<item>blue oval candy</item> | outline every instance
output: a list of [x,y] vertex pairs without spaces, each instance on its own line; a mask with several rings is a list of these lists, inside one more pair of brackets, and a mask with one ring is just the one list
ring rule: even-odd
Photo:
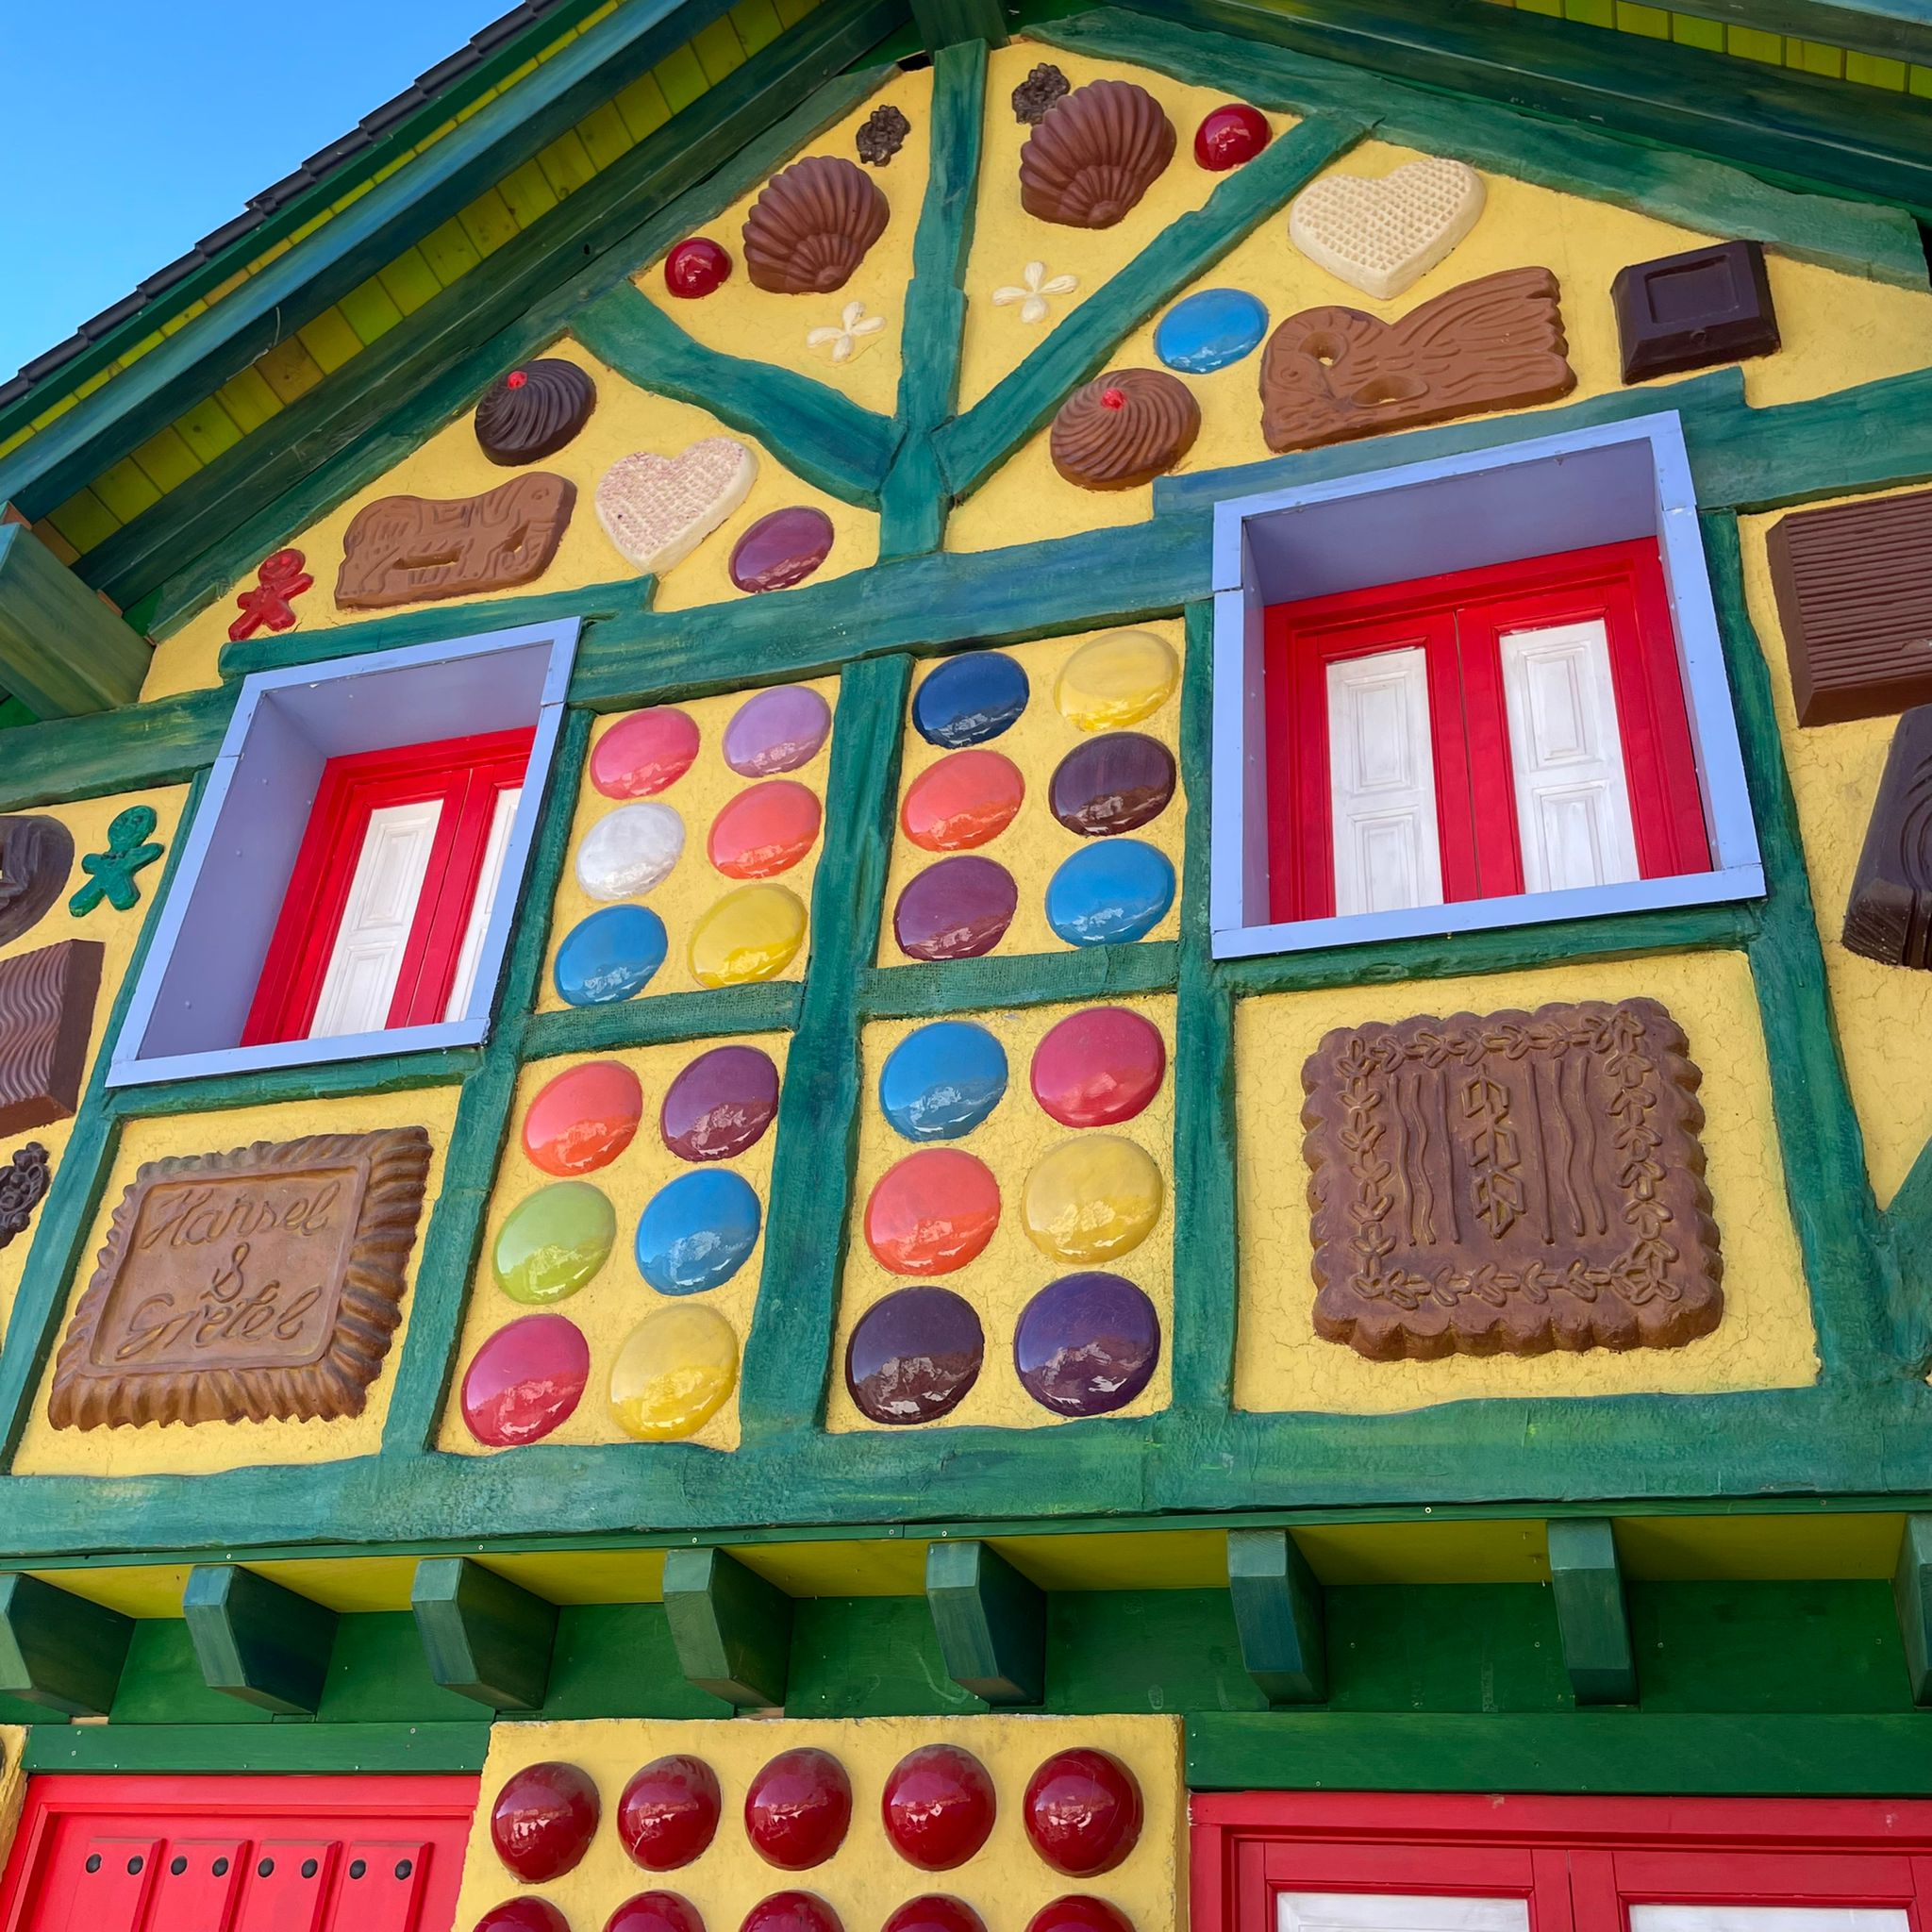
[[669,1295],[688,1295],[716,1288],[733,1276],[757,1244],[760,1224],[760,1205],[757,1193],[740,1174],[730,1169],[712,1169],[682,1175],[659,1190],[646,1206],[636,1232],[636,1257],[639,1270],[650,1287]]
[[667,953],[667,933],[660,916],[646,907],[625,904],[599,908],[575,925],[559,946],[552,970],[557,992],[568,1004],[577,1007],[624,1001],[641,991],[663,963]]
[[913,725],[929,743],[947,748],[968,747],[997,738],[1018,721],[1028,702],[1029,689],[1025,673],[1013,658],[998,651],[981,650],[958,656],[941,664],[920,685],[912,700]]
[[1077,851],[1060,865],[1049,882],[1044,902],[1048,921],[1056,934],[1072,944],[1086,945],[1138,940],[1158,924],[1173,904],[1175,889],[1174,868],[1164,853],[1141,841],[1121,837]]
[[1001,1101],[1007,1087],[1008,1064],[1001,1043],[983,1026],[969,1022],[942,1021],[921,1026],[902,1040],[886,1059],[878,1083],[879,1105],[891,1125],[905,1139],[919,1141],[958,1139],[981,1124]]
[[1268,311],[1262,301],[1246,291],[1230,288],[1207,289],[1183,299],[1162,318],[1156,330],[1155,346],[1158,358],[1170,368],[1188,374],[1208,374],[1235,363],[1253,352],[1267,332]]

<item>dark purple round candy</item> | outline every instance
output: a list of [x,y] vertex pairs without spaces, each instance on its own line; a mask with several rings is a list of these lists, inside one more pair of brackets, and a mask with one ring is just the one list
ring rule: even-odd
[[732,1045],[710,1049],[690,1061],[669,1085],[660,1109],[660,1130],[666,1148],[687,1161],[701,1162],[733,1158],[757,1143],[769,1127],[776,1110],[779,1088],[778,1072],[768,1055],[755,1046]]
[[1131,831],[1156,819],[1173,799],[1176,778],[1175,760],[1167,746],[1147,734],[1118,730],[1085,739],[1062,758],[1050,780],[1048,801],[1053,816],[1066,828],[1086,838]]
[[1091,1417],[1108,1413],[1128,1405],[1147,1385],[1158,1361],[1161,1339],[1159,1318],[1148,1297],[1137,1286],[1111,1273],[1093,1271],[1060,1277],[1034,1295],[1021,1314],[1014,1335],[1014,1365],[1024,1387],[1042,1407],[1066,1417]]
[[1003,938],[1017,908],[1017,888],[1011,874],[1000,863],[973,854],[946,858],[915,875],[901,891],[893,915],[894,935],[902,951],[912,958],[932,961],[974,958],[990,952]]
[[940,1287],[913,1287],[893,1291],[870,1307],[857,1324],[848,1343],[845,1369],[847,1388],[857,1407],[871,1421],[895,1425],[930,1422],[950,1412],[974,1385],[984,1361],[984,1335],[977,1313],[959,1294]]
[[577,434],[594,407],[597,392],[590,375],[575,364],[559,358],[540,358],[515,368],[491,386],[477,406],[474,420],[479,448],[491,464],[508,467],[534,462],[559,450]]
[[772,512],[749,526],[733,548],[728,566],[732,583],[742,591],[760,592],[790,587],[811,575],[824,562],[831,550],[835,532],[829,517],[815,508],[793,506]]

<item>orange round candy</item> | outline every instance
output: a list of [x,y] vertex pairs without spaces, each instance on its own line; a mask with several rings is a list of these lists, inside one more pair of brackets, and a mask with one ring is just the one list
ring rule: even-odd
[[993,1175],[978,1158],[957,1149],[930,1148],[914,1152],[896,1163],[874,1187],[865,1212],[864,1234],[874,1258],[894,1274],[927,1276],[948,1274],[969,1263],[984,1250],[1000,1223],[1000,1193]]
[[823,814],[820,799],[810,788],[792,779],[776,779],[743,790],[724,805],[712,823],[707,848],[712,865],[725,876],[741,879],[762,879],[786,872],[807,855],[819,836]]
[[908,785],[901,808],[901,825],[911,843],[929,851],[963,851],[984,844],[1005,830],[1020,808],[1024,793],[1024,781],[1018,768],[1004,755],[979,748],[953,752],[924,771]]
[[639,1127],[642,1108],[642,1090],[637,1074],[628,1067],[612,1060],[591,1060],[570,1068],[548,1082],[532,1100],[523,1119],[523,1148],[533,1164],[544,1172],[558,1176],[581,1175],[606,1166],[627,1147]]

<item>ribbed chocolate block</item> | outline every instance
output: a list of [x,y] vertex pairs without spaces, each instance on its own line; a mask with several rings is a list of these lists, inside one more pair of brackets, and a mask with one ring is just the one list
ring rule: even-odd
[[1841,940],[1849,951],[1890,964],[1932,971],[1932,705],[1912,709],[1901,719],[1890,746],[1846,909]]
[[105,949],[98,941],[71,940],[0,960],[0,1134],[14,1134],[68,1118],[76,1111]]

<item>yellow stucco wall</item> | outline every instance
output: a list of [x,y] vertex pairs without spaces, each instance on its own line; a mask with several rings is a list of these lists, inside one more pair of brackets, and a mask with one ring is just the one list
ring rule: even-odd
[[24,1764],[24,1755],[28,1734],[26,1726],[0,1725],[0,1868],[4,1868],[12,1847],[24,1806],[27,1778]]
[[[504,1899],[529,1894],[550,1899],[575,1927],[600,1927],[624,1900],[645,1890],[671,1890],[684,1896],[714,1932],[729,1932],[761,1898],[783,1890],[807,1890],[830,1904],[848,1932],[871,1932],[899,1905],[925,1892],[943,1891],[974,1907],[993,1932],[1022,1927],[1038,1908],[1069,1891],[1085,1891],[1119,1906],[1140,1932],[1171,1932],[1184,1920],[1185,1827],[1179,1720],[1147,1716],[1045,1717],[1006,1714],[951,1719],[883,1718],[850,1721],[597,1721],[558,1724],[510,1723],[493,1726],[456,1920],[465,1927]],[[1028,1777],[1050,1754],[1081,1746],[1108,1751],[1131,1771],[1141,1791],[1145,1821],[1136,1847],[1115,1870],[1088,1880],[1058,1874],[1035,1853],[1024,1832],[1021,1805]],[[976,1856],[948,1873],[925,1873],[901,1858],[880,1826],[880,1801],[886,1779],[902,1756],[941,1741],[963,1747],[980,1759],[994,1784],[998,1815],[989,1841]],[[765,1864],[748,1843],[741,1824],[745,1792],[759,1769],[780,1752],[808,1746],[827,1751],[841,1760],[853,1789],[852,1824],[841,1850],[816,1868],[791,1873]],[[602,1818],[589,1853],[575,1870],[543,1886],[521,1886],[498,1860],[489,1837],[489,1812],[512,1772],[545,1759],[572,1763],[598,1785]],[[628,1861],[614,1825],[625,1782],[644,1763],[675,1752],[708,1762],[722,1786],[722,1822],[710,1847],[688,1866],[669,1873],[648,1874]]]
[[164,1157],[223,1152],[262,1141],[283,1141],[311,1134],[366,1132],[391,1126],[423,1125],[430,1135],[431,1152],[425,1202],[408,1261],[400,1322],[361,1415],[327,1421],[145,1424],[84,1430],[51,1427],[46,1410],[54,1368],[50,1357],[12,1468],[18,1474],[108,1476],[208,1473],[256,1464],[324,1462],[372,1454],[379,1447],[391,1391],[405,1342],[431,1211],[440,1195],[443,1161],[457,1106],[457,1089],[436,1088],[402,1092],[257,1107],[212,1114],[164,1116],[128,1122],[67,1300],[70,1312],[91,1277],[116,1208],[141,1163]]
[[[1749,966],[1741,955],[1705,953],[1483,976],[1250,998],[1237,1007],[1236,1051],[1241,1249],[1235,1404],[1241,1408],[1379,1414],[1474,1397],[1693,1392],[1808,1385],[1817,1370],[1812,1324],[1775,1134],[1764,1042]],[[1714,1332],[1679,1349],[1374,1362],[1314,1333],[1308,1174],[1301,1153],[1302,1063],[1329,1028],[1360,1023],[1640,995],[1659,999],[1685,1030],[1692,1060],[1701,1068],[1707,1175],[1724,1259],[1723,1321]]]

